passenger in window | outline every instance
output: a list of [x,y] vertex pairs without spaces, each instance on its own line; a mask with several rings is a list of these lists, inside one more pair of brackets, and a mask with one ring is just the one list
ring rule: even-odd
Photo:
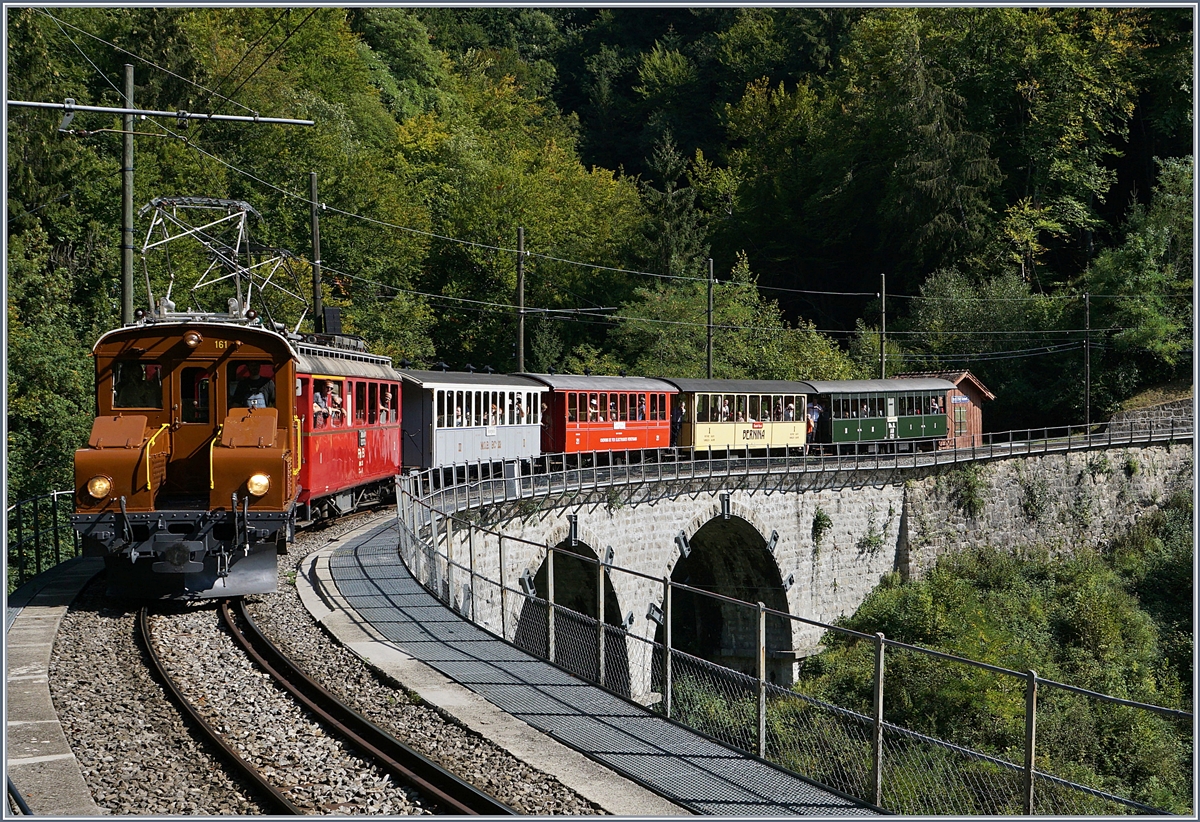
[[729,421],[731,418],[731,413],[728,398],[724,399],[720,413],[720,422]]
[[273,380],[261,374],[261,363],[251,363],[249,367],[249,376],[239,381],[236,388],[233,403],[235,407],[257,408],[274,407],[275,403],[275,389]]
[[490,407],[490,413],[488,419],[488,425],[493,426],[497,425],[499,420],[499,411],[496,404],[492,403]]
[[329,407],[330,417],[334,425],[342,425],[345,421],[345,410],[342,399],[339,392],[338,385],[334,383],[328,383],[328,393],[327,400]]
[[592,396],[589,403],[589,421],[592,422],[600,421],[600,417],[598,401],[596,397]]
[[685,403],[681,402],[673,409],[670,420],[670,445],[673,449],[677,447],[686,413],[686,407]]
[[639,396],[637,410],[637,420],[642,421],[646,420],[646,402],[644,396]]
[[327,382],[323,381],[319,381],[314,384],[313,419],[313,424],[314,428],[324,428],[330,413],[329,404],[326,396],[329,391]]
[[392,395],[390,390],[385,389],[381,397],[379,412],[379,424],[385,424],[392,421],[391,414]]
[[795,421],[795,403],[789,402],[785,410],[783,417],[784,421]]
[[465,421],[461,406],[457,406],[455,412],[454,427],[465,427]]

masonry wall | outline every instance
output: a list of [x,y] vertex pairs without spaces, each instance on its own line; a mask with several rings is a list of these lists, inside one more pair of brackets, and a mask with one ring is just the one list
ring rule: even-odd
[[1191,488],[1193,480],[1193,448],[1186,445],[1133,447],[1015,458],[959,467],[905,483],[904,519],[897,548],[897,567],[905,576],[918,577],[930,569],[941,555],[966,547],[989,544],[1017,549],[1038,545],[1061,551],[1098,546],[1124,531],[1135,519],[1164,502],[1176,490]]
[[[914,578],[928,571],[942,554],[987,543],[1016,549],[1044,543],[1065,551],[1103,543],[1178,490],[1192,486],[1193,454],[1190,442],[1172,446],[1148,446],[1018,457],[951,467],[849,473],[827,483],[796,484],[794,491],[694,489],[667,499],[644,501],[612,491],[554,507],[544,500],[472,511],[478,525],[503,534],[507,614],[501,617],[498,587],[477,578],[469,596],[477,621],[511,640],[527,598],[519,593],[522,573],[536,574],[546,558],[546,546],[562,543],[570,534],[569,514],[577,517],[577,539],[598,556],[613,548],[612,584],[622,616],[632,615],[626,643],[633,698],[651,700],[651,646],[657,625],[647,617],[651,604],[662,606],[664,582],[681,557],[677,534],[692,538],[708,521],[725,516],[721,496],[728,494],[728,516],[742,519],[758,533],[765,552],[773,531],[778,537],[770,552],[782,581],[792,580],[785,594],[788,613],[825,624],[854,611],[885,575],[894,572]],[[463,524],[450,529],[449,548],[456,561],[495,581],[501,575],[499,538]],[[422,553],[406,559],[418,577],[469,614],[464,587],[469,575],[460,570],[449,574],[438,556]],[[816,651],[823,629],[792,620],[790,646],[771,660],[773,679],[785,685],[794,674],[795,659]],[[439,554],[447,551],[445,522],[438,522]],[[738,635],[730,643],[745,648],[752,638]],[[620,572],[620,568],[634,569],[646,577]]]
[[1194,396],[1183,399],[1131,411],[1116,414],[1110,420],[1108,425],[1118,431],[1132,430],[1136,432],[1147,431],[1152,427],[1158,430],[1170,427],[1172,423],[1181,428],[1190,427],[1194,418]]

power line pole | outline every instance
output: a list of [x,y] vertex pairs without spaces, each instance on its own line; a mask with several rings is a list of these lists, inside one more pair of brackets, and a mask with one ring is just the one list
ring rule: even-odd
[[524,227],[518,227],[517,244],[517,284],[518,324],[517,357],[517,371],[522,374],[525,370],[525,319],[524,296]]
[[881,323],[880,346],[880,379],[886,379],[885,363],[886,359],[885,347],[886,341],[886,274],[881,272]]
[[124,64],[124,88],[125,102],[129,109],[123,118],[122,187],[121,264],[122,288],[122,304],[121,317],[123,326],[134,321],[133,296],[133,176],[134,150],[133,135],[134,121],[132,112],[134,91],[134,68],[132,64]]
[[317,172],[310,172],[310,210],[313,280],[314,330],[318,333],[322,333],[324,329],[322,290],[322,279],[317,189]]
[[1085,293],[1085,426],[1090,432],[1090,293]]
[[707,309],[707,379],[713,379],[713,292],[714,288],[713,267],[713,259],[708,257]]

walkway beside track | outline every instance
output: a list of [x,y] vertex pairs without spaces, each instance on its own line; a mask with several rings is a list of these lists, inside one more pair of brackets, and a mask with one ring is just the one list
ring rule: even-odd
[[[879,811],[814,785],[779,768],[715,742],[523,652],[462,619],[431,596],[411,576],[398,557],[394,525],[366,528],[341,538],[340,544],[305,560],[304,570],[311,589],[298,580],[298,587],[310,610],[339,640],[380,669],[463,722],[611,812],[622,815],[677,815],[687,812],[727,816],[872,816]],[[605,767],[584,768],[576,751]],[[512,716],[528,724],[516,729]]]
[[51,698],[47,677],[54,643],[62,617],[85,585],[103,569],[103,560],[76,558],[62,563],[32,579],[7,598],[4,652],[6,660],[5,743],[7,773],[35,815],[58,817],[103,815],[83,778],[81,766],[69,747]]

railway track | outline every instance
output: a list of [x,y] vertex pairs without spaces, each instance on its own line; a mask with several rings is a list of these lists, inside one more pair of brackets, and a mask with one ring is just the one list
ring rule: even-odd
[[[345,705],[286,658],[259,630],[240,599],[234,605],[227,600],[220,604],[221,618],[237,645],[317,722],[398,785],[410,787],[419,793],[431,812],[458,815],[513,815],[515,811],[408,747]],[[279,777],[269,778],[227,741],[219,729],[205,718],[170,675],[157,650],[151,634],[149,609],[142,608],[137,619],[140,637],[157,675],[181,708],[224,754],[233,767],[261,791],[272,812],[293,815],[311,812],[289,797],[288,791],[277,784]]]

